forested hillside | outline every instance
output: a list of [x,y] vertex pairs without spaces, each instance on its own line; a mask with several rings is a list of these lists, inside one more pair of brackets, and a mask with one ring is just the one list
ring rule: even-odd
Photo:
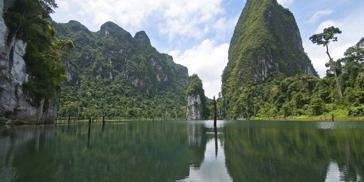
[[91,32],[84,26],[76,21],[71,21],[67,23],[53,23],[57,31],[57,37],[70,39],[74,42],[75,48],[70,55],[63,57],[62,60],[67,69],[66,77],[66,82],[62,88],[62,95],[60,104],[59,117],[62,118],[70,116],[79,118],[84,118],[95,117],[104,115],[111,118],[117,117],[128,119],[148,119],[156,118],[171,119],[184,117],[185,95],[187,88],[188,71],[186,67],[174,63],[172,57],[166,54],[161,54],[152,46],[148,37],[144,31],[138,32],[134,37],[117,25],[111,22],[104,23],[98,32]]
[[271,118],[286,118],[292,116],[306,118],[317,116],[326,116],[351,117],[364,116],[363,65],[363,39],[356,45],[347,50],[346,57],[333,63],[341,83],[344,97],[340,98],[337,90],[333,70],[329,69],[326,77],[322,79],[318,78],[310,60],[304,52],[299,31],[292,13],[278,4],[276,0],[248,0],[236,26],[229,50],[229,61],[222,76],[222,95],[219,99],[219,113],[221,118],[250,118],[254,117]]
[[307,116],[323,116],[332,119],[332,117],[364,117],[364,66],[363,62],[364,58],[364,37],[357,44],[349,48],[345,53],[345,57],[335,62],[337,74],[343,91],[343,98],[341,98],[336,87],[335,77],[331,70],[327,70],[327,75],[322,79],[308,75],[297,75],[293,77],[289,77],[285,79],[278,84],[274,84],[266,89],[263,97],[266,102],[262,102],[262,108],[257,111],[257,117],[277,117],[300,116],[303,118],[307,118]]
[[[276,79],[272,81],[261,84],[252,84],[244,88],[242,93],[237,101],[237,105],[241,107],[246,112],[235,117],[240,118],[252,117],[261,118],[285,118],[289,117],[305,119],[316,117],[327,119],[352,117],[364,117],[364,37],[357,44],[349,48],[345,53],[345,57],[334,62],[343,93],[343,98],[341,98],[336,87],[336,83],[334,75],[330,69],[327,70],[327,75],[322,79],[311,75],[301,74],[283,79],[284,80]],[[225,117],[220,113],[224,113],[223,102],[224,97],[219,99],[220,117]],[[245,107],[246,104],[250,107]]]

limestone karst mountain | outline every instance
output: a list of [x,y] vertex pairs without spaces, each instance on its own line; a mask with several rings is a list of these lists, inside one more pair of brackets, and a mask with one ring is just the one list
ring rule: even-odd
[[207,100],[205,96],[201,79],[199,78],[197,74],[193,74],[195,75],[190,76],[188,81],[189,81],[187,93],[186,92],[187,107],[186,116],[187,120],[199,120],[204,119],[208,116],[207,105]]
[[[138,32],[134,37],[131,34],[112,22],[107,22],[102,25],[99,31],[95,32],[90,31],[80,23],[76,21],[71,21],[67,23],[53,23],[57,31],[57,37],[71,39],[76,47],[68,57],[62,58],[67,70],[67,81],[62,88],[63,94],[61,101],[61,108],[59,112],[60,116],[65,116],[69,114],[75,116],[76,112],[82,113],[80,117],[89,117],[85,115],[101,115],[100,112],[105,112],[109,116],[118,116],[126,118],[149,118],[158,117],[181,118],[184,116],[181,107],[185,105],[184,99],[187,88],[188,71],[186,67],[174,63],[172,57],[166,54],[159,53],[152,45],[146,33],[143,31]],[[72,112],[68,110],[70,104],[76,107]],[[78,107],[81,108],[78,112]]]
[[[278,4],[276,0],[247,0],[246,4],[236,25],[229,49],[228,63],[224,70],[222,77],[222,94],[224,98],[225,108],[238,110],[238,107],[252,107],[247,103],[246,99],[238,101],[244,89],[248,89],[249,85],[254,84],[259,84],[268,82],[277,78],[283,78],[305,73],[318,76],[303,48],[300,33],[293,14],[287,9]],[[246,106],[238,106],[237,102],[245,102]]]

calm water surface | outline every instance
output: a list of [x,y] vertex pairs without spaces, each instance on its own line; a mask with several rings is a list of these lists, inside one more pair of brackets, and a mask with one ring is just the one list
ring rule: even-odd
[[274,181],[278,182],[287,181],[364,181],[364,122],[299,122],[277,121],[218,121],[218,127],[214,130],[213,121],[169,121],[167,122],[119,122],[107,123],[104,127],[99,123],[93,124],[89,135],[88,130],[88,124],[80,124],[49,126],[24,126],[12,128],[0,128],[0,181],[130,181],[236,181],[259,182]]

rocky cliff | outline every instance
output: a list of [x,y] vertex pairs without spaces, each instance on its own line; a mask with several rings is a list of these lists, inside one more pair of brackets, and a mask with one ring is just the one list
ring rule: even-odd
[[229,49],[228,64],[223,73],[222,79],[223,81],[223,95],[230,94],[229,92],[233,91],[249,82],[256,82],[261,83],[279,76],[287,77],[305,73],[317,76],[316,72],[312,65],[310,60],[305,53],[302,44],[300,33],[293,14],[287,9],[278,4],[276,0],[247,0],[246,4],[236,25]]
[[29,76],[26,63],[23,58],[26,52],[27,43],[19,39],[12,33],[10,31],[6,25],[3,17],[4,11],[6,12],[14,3],[15,0],[0,0],[0,51],[1,55],[0,60],[0,120],[4,121],[8,124],[27,123],[25,124],[47,123],[51,123],[56,119],[57,109],[57,104],[47,103],[43,99],[38,103],[32,99],[30,95],[24,90],[23,85],[24,83],[28,82]]
[[192,95],[192,94],[187,96],[187,110],[186,117],[187,115],[187,120],[201,120],[202,118],[202,104],[200,95]]
[[198,120],[205,119],[206,114],[206,99],[203,88],[202,83],[202,82],[199,77],[195,74],[190,77],[189,78],[189,83],[186,95],[187,105],[186,116],[187,120]]

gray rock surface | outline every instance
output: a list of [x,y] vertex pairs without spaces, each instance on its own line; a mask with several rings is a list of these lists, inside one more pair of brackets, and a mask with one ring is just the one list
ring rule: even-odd
[[23,84],[29,80],[29,76],[26,71],[26,64],[23,57],[26,53],[26,49],[27,43],[17,39],[15,36],[9,38],[9,31],[5,24],[3,17],[3,13],[12,3],[12,1],[8,1],[0,0],[0,54],[1,52],[0,61],[0,120],[4,121],[8,124],[16,124],[21,123],[28,124],[51,123],[55,121],[57,114],[57,103],[45,103],[44,99],[37,103],[23,90]]
[[200,95],[188,95],[187,100],[187,120],[201,120],[202,118],[202,104],[201,100]]

